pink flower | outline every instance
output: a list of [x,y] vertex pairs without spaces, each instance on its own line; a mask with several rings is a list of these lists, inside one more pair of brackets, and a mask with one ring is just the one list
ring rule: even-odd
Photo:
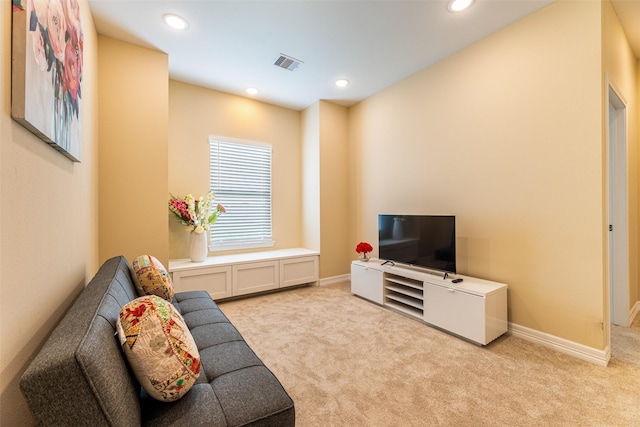
[[65,50],[66,44],[65,39],[67,27],[66,21],[62,4],[58,1],[48,1],[47,20],[47,28],[52,48],[54,55],[60,62],[64,62],[65,58]]
[[184,220],[188,221],[190,220],[190,216],[188,210],[187,204],[182,200],[176,198],[172,198],[169,203],[172,208],[173,208],[172,211],[176,211],[178,215],[184,217]]
[[38,30],[30,32],[32,38],[32,44],[34,55],[35,60],[37,64],[41,71],[45,71],[47,68],[47,61],[44,43],[44,41],[42,37],[42,33]]
[[[78,84],[79,86],[82,76],[83,60],[83,35],[81,25],[80,8],[77,0],[62,0],[62,3],[66,19],[66,26],[68,37],[72,41],[71,45],[73,49],[76,60],[74,64],[75,71],[78,77]],[[67,51],[69,48],[69,43],[67,43]]]
[[71,36],[76,38],[76,40],[80,39],[81,29],[80,12],[80,8],[77,0],[62,0],[62,3],[65,15],[67,27],[67,30]]
[[71,100],[75,100],[77,98],[80,85],[79,62],[79,53],[71,38],[66,43],[63,79],[63,88],[65,92],[69,93]]
[[28,11],[29,15],[33,10],[36,15],[38,23],[45,28],[47,27],[47,16],[48,6],[49,0],[29,0],[28,5]]

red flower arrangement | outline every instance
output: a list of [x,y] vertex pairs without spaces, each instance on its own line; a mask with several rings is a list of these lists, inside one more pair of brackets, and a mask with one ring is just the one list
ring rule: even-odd
[[367,254],[373,251],[373,248],[369,243],[365,242],[360,242],[356,247],[356,252],[359,254],[363,254],[363,258],[364,260],[368,260]]

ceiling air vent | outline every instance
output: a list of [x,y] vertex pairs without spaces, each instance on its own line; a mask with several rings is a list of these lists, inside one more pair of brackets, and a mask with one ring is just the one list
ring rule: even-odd
[[299,67],[303,62],[291,57],[287,56],[281,53],[274,63],[274,65],[287,70],[292,71]]

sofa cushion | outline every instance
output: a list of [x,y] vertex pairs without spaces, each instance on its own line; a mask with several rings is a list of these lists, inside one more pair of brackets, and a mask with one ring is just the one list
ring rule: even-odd
[[124,306],[119,313],[118,334],[126,356],[137,379],[150,396],[161,401],[174,401],[185,395],[195,383],[200,371],[200,356],[192,336],[182,317],[169,302],[155,295],[148,295],[134,300]]
[[174,293],[171,277],[161,262],[151,255],[141,255],[134,260],[132,264],[136,289],[139,296],[150,295],[156,295],[168,301],[173,301]]

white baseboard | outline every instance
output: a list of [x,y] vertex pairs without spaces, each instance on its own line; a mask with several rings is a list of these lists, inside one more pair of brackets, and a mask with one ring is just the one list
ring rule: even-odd
[[604,350],[600,350],[577,343],[542,332],[515,324],[509,322],[508,330],[510,334],[521,339],[547,347],[555,350],[604,367],[608,365],[611,356],[609,346]]
[[636,301],[636,302],[630,312],[628,325],[631,325],[640,311],[640,301]]
[[350,281],[350,274],[345,274],[343,275],[335,276],[327,278],[320,279],[318,285],[323,286],[334,284],[341,283],[348,281]]

